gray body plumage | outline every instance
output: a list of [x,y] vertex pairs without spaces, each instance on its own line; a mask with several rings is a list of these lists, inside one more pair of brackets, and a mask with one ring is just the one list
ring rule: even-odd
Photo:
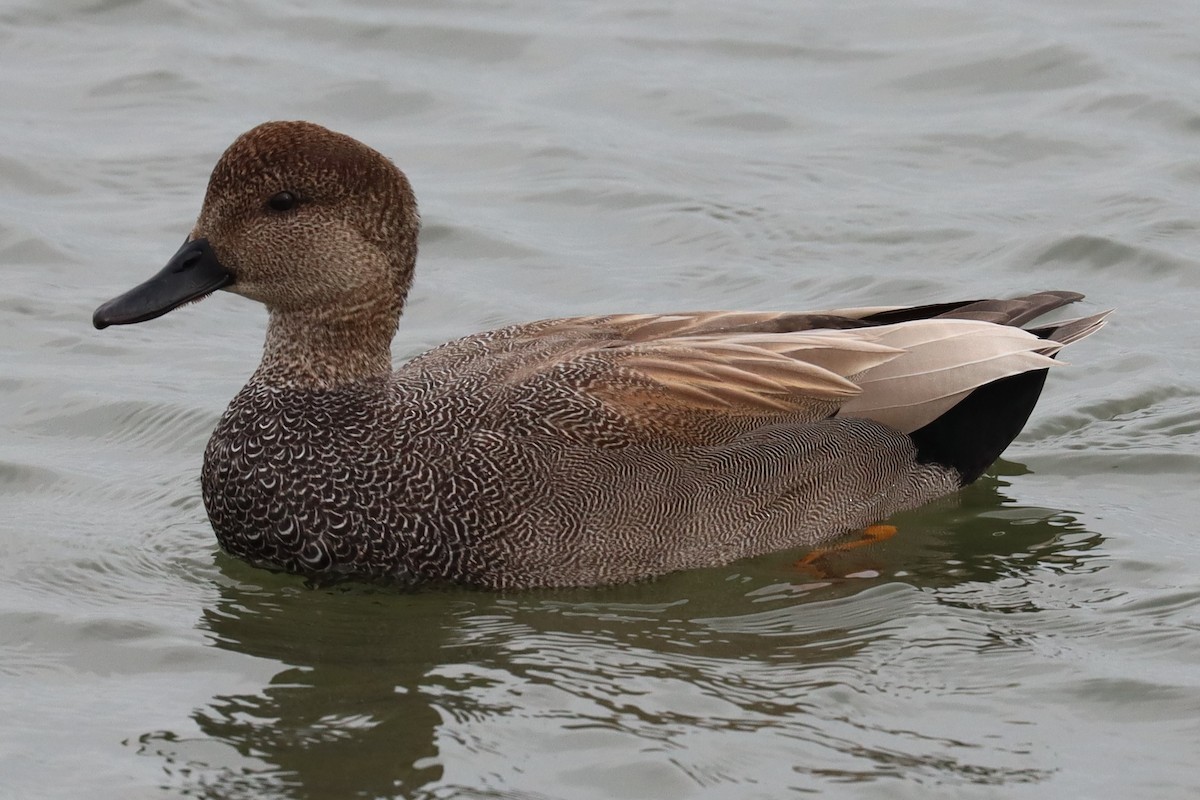
[[524,339],[484,334],[442,346],[390,376],[323,391],[274,388],[252,380],[234,399],[208,443],[203,472],[204,503],[223,548],[252,563],[308,574],[342,574],[412,583],[447,581],[497,588],[599,584],[631,580],[823,541],[955,490],[959,484],[953,469],[917,463],[912,439],[871,420],[782,418],[697,413],[686,430],[649,430],[578,388],[589,383],[588,365],[510,380],[520,366],[556,356],[534,332]]

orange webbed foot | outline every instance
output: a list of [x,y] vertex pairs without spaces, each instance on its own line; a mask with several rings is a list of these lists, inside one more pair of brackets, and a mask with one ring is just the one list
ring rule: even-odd
[[795,564],[796,568],[813,570],[825,577],[834,577],[820,565],[829,556],[883,541],[896,535],[898,531],[896,526],[884,524],[875,524],[863,529],[859,538],[832,546],[819,548],[813,550]]

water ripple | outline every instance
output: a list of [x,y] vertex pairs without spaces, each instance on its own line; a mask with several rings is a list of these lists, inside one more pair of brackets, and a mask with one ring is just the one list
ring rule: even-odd
[[1005,56],[994,56],[969,60],[947,67],[939,67],[910,74],[893,82],[897,88],[913,91],[956,91],[965,95],[976,96],[981,93],[1052,91],[1094,84],[1105,77],[1107,71],[1087,54],[1061,44],[1018,52]]

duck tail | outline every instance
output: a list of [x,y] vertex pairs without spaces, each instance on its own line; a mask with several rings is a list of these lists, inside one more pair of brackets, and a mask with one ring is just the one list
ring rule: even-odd
[[[1039,398],[1049,370],[1042,368],[1007,376],[978,387],[945,413],[909,435],[916,445],[919,463],[934,463],[951,468],[957,473],[962,486],[972,483],[995,461],[1023,429]],[[1063,347],[1087,337],[1101,328],[1111,311],[1027,330],[1048,343],[1041,352],[1052,357]],[[1043,293],[1018,300],[1029,301],[1029,307],[1020,309],[1010,306],[1016,312],[1008,324],[1018,325],[1077,298],[1066,293]]]
[[1049,340],[1060,346],[1066,346],[1089,336],[1101,328],[1112,311],[1108,310],[1094,315],[1057,322],[1052,325],[1027,329],[1042,339]]
[[915,444],[918,463],[932,463],[952,469],[958,474],[960,487],[973,483],[994,462],[1022,430],[1033,410],[1042,390],[1049,370],[1044,368],[1005,377],[979,387],[941,416],[909,435]]
[[1084,295],[1075,292],[1061,291],[1044,291],[1014,298],[971,300],[887,309],[862,317],[863,322],[879,325],[929,319],[954,319],[973,320],[1019,327],[1053,310],[1082,299]]

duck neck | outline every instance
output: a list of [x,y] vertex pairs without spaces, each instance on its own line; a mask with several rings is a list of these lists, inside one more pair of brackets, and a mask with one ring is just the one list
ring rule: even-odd
[[262,361],[254,376],[257,382],[292,389],[321,390],[391,375],[392,369],[390,345],[398,323],[399,312],[379,303],[365,303],[355,307],[331,309],[271,310]]

